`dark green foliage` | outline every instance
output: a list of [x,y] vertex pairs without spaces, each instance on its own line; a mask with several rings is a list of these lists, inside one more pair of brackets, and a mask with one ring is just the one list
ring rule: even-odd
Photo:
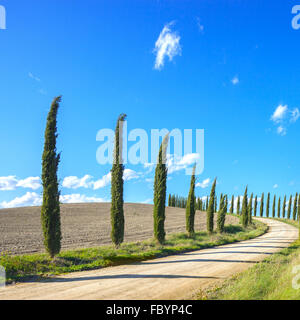
[[252,212],[253,196],[253,192],[250,197],[250,199],[248,205],[248,224],[252,224]]
[[247,227],[248,225],[248,200],[247,191],[247,187],[246,187],[243,198],[242,205],[242,215],[241,220],[242,218],[242,223],[243,227]]
[[272,213],[272,217],[275,218],[275,214],[276,208],[275,209],[276,205],[276,196],[275,194],[273,200]]
[[186,230],[188,234],[189,237],[193,237],[195,232],[194,230],[195,210],[195,197],[194,193],[195,189],[195,175],[196,163],[193,168],[192,176],[191,177],[190,188],[187,202],[186,213]]
[[165,231],[164,227],[165,217],[165,204],[166,200],[167,178],[166,153],[169,140],[169,133],[164,138],[162,143],[160,147],[157,164],[155,172],[154,189],[154,209],[153,213],[154,223],[154,236],[157,241],[162,245],[165,241]]
[[217,196],[215,196],[214,208],[214,212],[217,212]]
[[281,204],[281,198],[279,197],[278,201],[277,216],[279,218],[280,218]]
[[217,230],[219,233],[223,233],[224,231],[226,215],[226,198],[224,195],[220,200],[220,206],[217,217]]
[[261,201],[260,208],[260,217],[263,217],[264,207],[264,193],[262,193]]
[[286,196],[284,196],[284,199],[282,207],[282,217],[285,218],[285,214],[286,204]]
[[215,198],[216,180],[217,179],[215,179],[212,186],[210,195],[209,202],[207,210],[207,230],[210,234],[211,233],[213,232],[214,224],[214,211],[215,205],[214,207]]
[[61,238],[62,240],[61,232],[60,209],[59,197],[60,195],[57,174],[58,167],[60,160],[60,154],[57,154],[56,150],[57,128],[57,114],[61,97],[61,96],[54,98],[50,110],[48,114],[46,128],[45,132],[44,149],[42,157],[42,174],[43,196],[43,201],[41,209],[41,220],[44,239],[44,245],[46,250],[52,258],[60,252],[61,246]]
[[257,195],[255,196],[254,205],[254,215],[256,218],[257,210],[257,206],[258,202],[257,199]]
[[205,211],[209,210],[208,209],[208,204],[209,198],[207,195],[206,200]]
[[290,219],[291,217],[291,213],[292,199],[292,194],[289,199],[288,208],[287,215],[287,219]]
[[172,206],[171,199],[171,194],[169,194],[168,201],[168,207]]
[[240,215],[240,196],[238,196],[237,203],[237,215]]
[[297,214],[297,204],[298,198],[298,194],[297,192],[294,199],[293,212],[293,220],[296,220]]
[[300,192],[298,196],[298,201],[297,214],[297,218],[299,221],[300,223]]
[[227,195],[223,196],[225,197],[225,203],[224,205],[225,213],[229,212],[228,211],[228,199]]
[[269,192],[267,196],[266,211],[266,217],[269,217],[270,201],[270,194]]
[[231,204],[230,209],[230,213],[233,214],[234,210],[234,195],[232,195]]
[[111,233],[111,237],[112,241],[117,247],[123,242],[124,238],[124,217],[123,202],[124,204],[123,195],[123,177],[124,167],[122,159],[122,152],[123,130],[123,122],[126,118],[126,114],[121,114],[118,118],[116,127],[115,132],[115,140],[113,164],[111,172],[111,226],[112,228]]

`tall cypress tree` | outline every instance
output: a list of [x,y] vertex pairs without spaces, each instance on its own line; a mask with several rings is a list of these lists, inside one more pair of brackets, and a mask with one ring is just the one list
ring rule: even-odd
[[254,215],[256,218],[257,210],[257,206],[258,202],[257,199],[257,195],[255,196],[254,205]]
[[260,217],[263,217],[264,205],[264,193],[262,193],[261,201],[260,208]]
[[163,244],[165,240],[165,229],[164,231],[165,213],[166,192],[167,186],[167,174],[166,157],[166,153],[169,140],[169,133],[164,138],[162,143],[160,147],[157,164],[155,172],[154,189],[154,209],[153,213],[154,221],[154,235],[156,240],[161,244]]
[[266,217],[269,217],[269,213],[270,203],[270,193],[268,193],[267,196],[266,212]]
[[220,200],[220,205],[217,218],[217,230],[219,233],[223,233],[224,231],[226,215],[226,206],[225,204],[226,198],[224,195]]
[[217,212],[217,196],[215,196],[214,210],[214,212]]
[[117,247],[123,242],[124,238],[124,211],[123,206],[124,202],[123,197],[123,177],[124,167],[122,157],[123,147],[122,149],[123,139],[123,122],[126,118],[126,114],[121,114],[118,118],[116,127],[115,132],[115,140],[113,160],[113,164],[111,172],[111,228],[111,237],[112,241]]
[[44,239],[44,245],[46,250],[52,258],[60,252],[62,235],[61,234],[60,208],[59,197],[60,196],[59,185],[57,175],[58,166],[60,161],[60,154],[57,154],[56,148],[57,130],[57,114],[61,100],[61,95],[53,99],[48,115],[45,133],[44,148],[42,158],[42,174],[43,196],[43,200],[41,210],[41,220]]
[[206,200],[206,207],[205,205],[206,210],[205,211],[209,210],[208,209],[208,200],[209,202],[208,198],[209,199],[207,195]]
[[279,218],[280,218],[281,204],[281,198],[279,197],[278,201],[277,216]]
[[190,188],[187,202],[186,211],[186,230],[187,232],[189,237],[193,237],[195,232],[194,230],[195,210],[195,198],[194,194],[195,188],[195,175],[196,163],[193,168],[192,176],[191,177]]
[[253,197],[253,193],[251,193],[251,194],[248,206],[248,224],[252,224],[252,211]]
[[244,193],[244,195],[242,203],[242,215],[241,220],[242,218],[242,223],[243,227],[247,227],[248,223],[248,201],[247,190],[247,186]]
[[230,209],[230,213],[233,214],[234,210],[234,195],[232,195],[231,204]]
[[297,214],[297,218],[299,221],[300,223],[300,194],[299,192],[298,199]]
[[223,196],[225,197],[224,204],[225,213],[229,212],[228,211],[228,196],[227,195]]
[[287,217],[289,220],[291,217],[291,213],[292,199],[292,195],[290,195],[288,206]]
[[275,218],[275,214],[276,208],[275,209],[276,205],[276,196],[275,194],[273,200],[272,213],[272,217]]
[[209,202],[207,210],[207,230],[210,234],[211,233],[213,232],[214,224],[214,207],[215,195],[216,183],[216,179],[215,179],[212,186],[210,195]]
[[297,212],[297,206],[298,194],[297,192],[294,199],[293,212],[293,218],[294,222],[296,220]]
[[282,217],[285,218],[285,214],[286,204],[286,194],[284,197],[282,208]]
[[237,203],[237,215],[240,215],[240,196],[238,196]]

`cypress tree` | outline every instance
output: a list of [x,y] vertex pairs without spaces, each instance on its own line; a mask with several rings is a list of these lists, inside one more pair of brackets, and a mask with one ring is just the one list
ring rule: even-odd
[[59,185],[57,175],[58,166],[60,161],[60,154],[57,154],[56,150],[57,128],[57,114],[61,100],[61,95],[53,99],[48,115],[45,133],[44,148],[42,158],[42,174],[43,196],[43,200],[41,210],[41,219],[44,241],[44,245],[46,250],[51,257],[52,258],[60,252],[62,235],[61,234],[60,208],[59,197],[60,196]]
[[255,196],[254,205],[254,215],[256,218],[257,210],[257,206],[258,202],[257,199],[257,195]]
[[126,118],[126,114],[120,114],[117,121],[115,132],[115,141],[113,159],[113,165],[111,171],[111,211],[110,209],[111,217],[111,237],[112,241],[115,245],[117,247],[123,242],[124,238],[124,215],[123,202],[124,204],[123,195],[123,177],[124,167],[122,157],[123,147],[122,149],[123,139],[123,122]]
[[215,196],[214,208],[214,212],[217,212],[217,196]]
[[278,218],[280,218],[281,204],[281,200],[279,196],[278,202],[277,215]]
[[228,211],[228,198],[226,194],[225,196],[225,213],[229,212]]
[[207,230],[210,234],[211,233],[213,232],[214,222],[214,207],[215,195],[216,183],[216,179],[215,179],[212,186],[210,196],[209,202],[207,210]]
[[238,196],[237,203],[237,215],[240,215],[240,196]]
[[291,212],[292,200],[292,194],[289,199],[288,208],[287,215],[287,217],[290,221],[291,216]]
[[225,228],[224,229],[225,224],[226,214],[226,206],[225,202],[226,200],[225,196],[223,196],[220,201],[220,207],[218,212],[217,221],[217,230],[219,233],[223,233]]
[[242,203],[242,223],[243,227],[247,227],[248,223],[248,200],[247,191],[247,187],[246,187]]
[[276,205],[276,196],[275,194],[273,200],[272,213],[272,217],[275,218],[275,214],[276,208],[275,209]]
[[297,218],[300,222],[300,192],[298,196],[298,201],[297,214]]
[[194,194],[195,188],[195,175],[196,163],[193,168],[192,176],[191,177],[190,188],[187,202],[186,213],[186,230],[188,234],[189,237],[193,237],[195,232],[194,229],[195,209],[195,198]]
[[251,194],[248,206],[248,224],[252,224],[252,209],[253,197],[253,193],[251,193]]
[[208,195],[206,198],[206,208],[205,206],[206,210],[205,211],[209,210],[208,209]]
[[298,194],[297,192],[294,199],[293,212],[293,218],[294,222],[296,220],[297,212],[297,206]]
[[262,193],[261,201],[260,208],[260,217],[263,217],[264,205],[264,193]]
[[286,196],[285,194],[282,208],[282,217],[285,218],[285,214],[286,202]]
[[234,195],[232,195],[231,204],[230,209],[230,213],[233,214],[234,210]]
[[266,217],[269,217],[269,213],[270,201],[270,193],[268,193],[267,197],[266,212]]
[[172,206],[171,205],[171,194],[169,194],[168,199],[168,207]]
[[157,164],[155,172],[154,191],[154,209],[153,213],[154,221],[154,235],[156,240],[161,244],[163,244],[165,240],[165,232],[164,228],[165,216],[165,205],[167,176],[166,155],[167,148],[169,139],[169,133],[164,138],[162,143],[160,147]]

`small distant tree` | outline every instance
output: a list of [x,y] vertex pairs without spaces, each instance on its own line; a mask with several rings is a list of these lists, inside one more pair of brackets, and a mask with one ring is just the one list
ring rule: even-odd
[[285,218],[285,214],[286,204],[286,194],[284,197],[282,209],[282,217]]
[[232,195],[231,204],[230,209],[230,213],[233,214],[234,210],[234,195]]
[[246,187],[242,203],[242,223],[243,227],[247,227],[248,225],[248,200],[247,191],[247,187]]
[[294,222],[296,220],[297,212],[297,206],[298,194],[297,192],[294,199],[293,210],[293,218]]
[[275,214],[276,208],[275,209],[276,205],[276,196],[275,194],[273,200],[272,213],[272,217],[275,218]]
[[189,237],[193,237],[195,232],[194,229],[195,209],[195,197],[194,193],[195,189],[195,175],[196,163],[193,168],[190,185],[189,195],[188,196],[186,210],[186,230],[188,234]]
[[248,224],[252,224],[252,211],[253,197],[253,193],[251,193],[250,199],[248,205]]
[[171,205],[171,194],[169,194],[168,201],[168,207],[172,206]]
[[261,197],[260,212],[260,217],[263,217],[264,207],[264,194],[263,192]]
[[257,195],[255,196],[254,205],[254,215],[256,218],[257,210],[257,206],[258,202],[257,199]]
[[240,215],[240,196],[238,196],[237,203],[237,215]]
[[169,140],[169,133],[164,138],[159,150],[159,154],[155,172],[154,187],[154,209],[153,213],[154,223],[154,236],[157,241],[162,245],[165,241],[165,231],[164,227],[165,219],[165,204],[166,200],[167,180],[166,152]]
[[281,211],[280,213],[281,209],[281,200],[279,196],[278,202],[277,215],[278,218],[280,218],[280,215]]
[[287,218],[290,219],[291,217],[291,213],[292,199],[292,194],[289,199],[288,208],[287,214]]
[[223,196],[220,200],[220,206],[217,217],[217,230],[219,233],[223,233],[225,228],[226,211],[225,204],[225,196]]
[[111,228],[111,237],[112,241],[115,245],[117,247],[123,242],[124,238],[124,211],[123,206],[124,202],[123,197],[123,183],[124,185],[123,177],[124,167],[122,158],[123,126],[123,122],[126,118],[126,114],[121,114],[118,118],[116,127],[115,132],[115,140],[113,160],[114,162],[111,171]]
[[270,203],[270,193],[268,193],[267,196],[266,212],[266,217],[269,217],[269,213]]
[[46,250],[51,257],[52,258],[60,252],[62,235],[61,234],[60,207],[59,198],[60,194],[59,189],[59,185],[57,175],[58,167],[60,160],[60,154],[57,154],[56,150],[57,128],[57,115],[59,107],[59,103],[61,102],[61,96],[57,96],[52,103],[48,115],[44,138],[44,148],[42,158],[42,174],[43,196],[43,200],[41,210],[41,220],[44,239],[44,245]]
[[225,213],[229,212],[228,211],[228,197],[226,194],[224,197],[225,201],[224,199],[224,205]]
[[299,192],[298,199],[297,214],[297,218],[300,222],[300,194]]
[[207,230],[210,234],[211,233],[213,232],[214,224],[214,207],[215,195],[216,183],[216,179],[215,179],[212,186],[210,195],[209,202],[207,210]]

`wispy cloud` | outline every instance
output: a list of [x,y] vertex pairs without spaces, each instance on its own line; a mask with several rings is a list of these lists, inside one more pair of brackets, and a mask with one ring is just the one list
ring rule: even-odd
[[271,120],[277,123],[282,121],[285,117],[287,113],[288,107],[287,105],[279,105],[275,110],[271,117]]
[[299,119],[300,115],[299,108],[289,109],[287,105],[279,105],[275,110],[271,116],[270,120],[274,122],[274,123],[277,127],[276,130],[277,134],[283,136],[287,134],[287,127],[292,123],[294,123]]
[[278,188],[278,184],[274,184],[273,188],[276,189]]
[[174,172],[183,170],[195,164],[195,162],[199,159],[200,155],[196,153],[189,153],[191,154],[187,154],[182,157],[177,157],[173,155],[168,154],[167,156],[167,160],[166,164],[168,168],[168,173],[171,174]]
[[198,16],[196,19],[198,29],[200,33],[203,33],[204,31],[204,26],[201,22],[200,18]]
[[29,71],[28,75],[30,78],[38,82],[42,81],[40,79],[40,78],[34,75],[30,72]]
[[277,130],[276,130],[278,134],[282,136],[286,135],[287,131],[285,127],[281,126],[277,127]]
[[196,183],[196,187],[200,187],[203,188],[203,189],[208,187],[210,183],[211,179],[210,181],[210,178],[208,178],[206,179],[201,182]]
[[35,190],[39,189],[41,186],[41,181],[39,177],[29,177],[25,179],[19,179],[15,176],[6,176],[4,177],[0,177],[0,191],[7,191],[14,190],[18,188],[26,188],[30,189]]
[[239,79],[238,76],[235,76],[231,81],[233,85],[237,85],[239,83]]
[[298,108],[294,108],[296,109],[291,110],[291,116],[290,120],[291,122],[295,122],[299,119],[300,115],[299,109]]
[[154,68],[158,70],[161,70],[164,65],[165,61],[165,58],[168,57],[171,62],[176,55],[181,55],[180,37],[177,33],[172,31],[171,27],[174,23],[175,22],[171,22],[167,24],[166,24],[160,34],[155,44],[154,52],[156,55],[155,64]]

